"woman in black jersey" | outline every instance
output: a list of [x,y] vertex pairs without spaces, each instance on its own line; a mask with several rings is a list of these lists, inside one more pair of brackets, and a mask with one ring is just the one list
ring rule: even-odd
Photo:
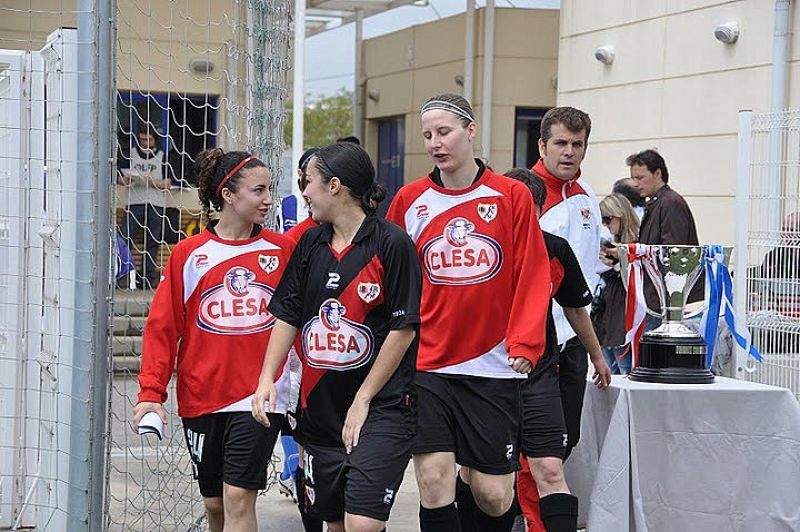
[[331,531],[379,531],[384,528],[407,465],[417,422],[413,381],[415,373],[421,275],[415,248],[408,235],[394,225],[373,214],[386,192],[376,183],[373,164],[362,147],[349,143],[339,143],[321,149],[308,163],[306,196],[313,219],[321,225],[308,230],[301,238],[269,307],[277,319],[253,403],[253,415],[265,425],[269,424],[265,404],[273,404],[274,376],[281,366],[299,330],[301,336],[303,368],[301,387],[302,419],[300,425],[305,446],[305,482],[309,513],[323,518]]

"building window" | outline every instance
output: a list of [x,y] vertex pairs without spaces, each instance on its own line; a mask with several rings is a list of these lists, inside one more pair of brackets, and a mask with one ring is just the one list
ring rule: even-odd
[[193,163],[199,151],[217,146],[217,127],[218,97],[203,95],[182,95],[171,93],[163,93],[132,91],[120,91],[118,95],[117,108],[117,132],[119,157],[129,157],[131,148],[136,144],[136,136],[139,125],[143,123],[150,124],[156,130],[160,149],[167,154],[172,172],[171,177],[177,185],[196,185],[193,169]]
[[517,107],[515,113],[514,167],[530,168],[539,160],[538,142],[540,135],[540,129],[542,118],[549,108],[541,108]]

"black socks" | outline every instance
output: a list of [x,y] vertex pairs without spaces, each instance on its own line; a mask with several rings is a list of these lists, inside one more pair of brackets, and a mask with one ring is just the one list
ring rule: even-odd
[[421,532],[458,532],[461,530],[459,522],[459,515],[455,502],[443,507],[432,509],[423,508],[420,504],[419,519]]
[[573,495],[565,493],[553,493],[540,499],[540,515],[547,532],[576,532],[577,528],[578,508],[578,499]]
[[485,513],[476,506],[476,514],[477,529],[483,532],[510,532],[513,526],[517,512],[513,503],[507,512],[500,516],[496,517],[492,517]]
[[490,516],[482,511],[476,503],[470,487],[457,474],[456,489],[456,501],[458,508],[458,513],[461,520],[461,532],[507,532],[511,531],[516,516],[519,512],[519,508],[515,501],[506,513],[497,517]]
[[476,517],[476,513],[478,509],[473,495],[470,486],[462,480],[458,473],[456,476],[456,503],[461,524],[461,532],[478,532]]
[[296,496],[297,502],[305,532],[322,532],[323,526],[323,521],[318,518],[310,516],[306,513],[306,500],[304,476],[304,470],[298,466],[298,467],[295,471],[295,478]]

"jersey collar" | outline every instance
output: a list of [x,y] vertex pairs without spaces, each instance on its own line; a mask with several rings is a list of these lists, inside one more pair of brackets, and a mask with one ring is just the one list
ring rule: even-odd
[[[378,224],[378,216],[373,213],[367,215],[354,236],[351,244],[356,244],[363,240],[373,232],[373,228]],[[326,223],[321,226],[322,238],[325,242],[329,243],[332,241],[333,233],[332,223]]]

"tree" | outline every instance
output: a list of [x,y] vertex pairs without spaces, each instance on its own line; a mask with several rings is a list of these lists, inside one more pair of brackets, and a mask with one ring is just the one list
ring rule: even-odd
[[[306,104],[304,111],[304,149],[312,147],[321,147],[335,142],[337,138],[352,135],[353,127],[353,111],[352,92],[341,88],[336,94],[329,96],[319,96]],[[292,101],[287,101],[288,118],[284,131],[284,141],[286,145],[291,145],[292,139],[292,127],[293,119],[291,107]]]

